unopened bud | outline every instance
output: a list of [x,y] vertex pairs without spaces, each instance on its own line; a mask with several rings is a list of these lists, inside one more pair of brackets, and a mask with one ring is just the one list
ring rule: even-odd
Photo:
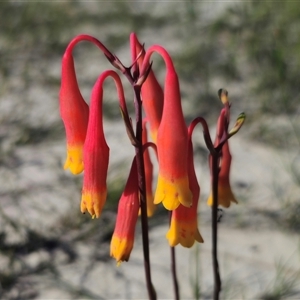
[[111,55],[111,56],[105,54],[105,55],[109,61],[114,67],[118,69],[123,73],[127,72],[125,67],[121,62],[115,55]]
[[233,128],[230,130],[228,138],[229,138],[238,132],[244,123],[246,118],[246,116],[244,112],[243,112],[241,113],[240,113]]
[[219,89],[218,94],[219,98],[224,105],[227,103],[228,103],[228,91],[225,89]]

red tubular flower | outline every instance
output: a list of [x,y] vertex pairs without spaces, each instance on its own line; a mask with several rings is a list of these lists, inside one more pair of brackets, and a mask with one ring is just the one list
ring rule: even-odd
[[61,86],[59,95],[60,109],[60,113],[66,130],[67,150],[67,158],[64,165],[64,169],[69,169],[74,174],[78,174],[82,172],[84,168],[83,161],[83,145],[85,140],[89,115],[89,109],[81,94],[79,89],[75,72],[73,56],[72,55],[72,51],[76,44],[82,41],[88,41],[94,43],[105,54],[107,58],[112,59],[112,55],[100,41],[89,35],[78,35],[70,42],[64,54],[62,61],[62,67]]
[[59,96],[60,100],[60,113],[63,120],[66,132],[67,146],[67,158],[64,165],[64,169],[69,169],[74,174],[80,174],[83,170],[83,157],[82,150],[85,139],[89,114],[89,109],[80,92],[77,81],[75,72],[73,56],[72,55],[72,50],[75,44],[70,44],[65,51],[62,61],[62,76],[60,92]]
[[[231,155],[230,153],[228,141],[223,145],[222,150],[222,154],[220,164],[220,168],[218,184],[218,204],[223,206],[223,207],[227,208],[230,206],[231,202],[238,203],[231,189],[230,182],[230,177]],[[208,199],[207,204],[211,206],[213,205],[212,193],[211,193]]]
[[171,221],[169,230],[166,236],[169,242],[170,246],[174,247],[178,244],[188,248],[192,247],[195,241],[203,244],[203,239],[198,229],[197,211],[200,194],[200,187],[198,183],[194,167],[193,151],[193,147],[192,142],[190,136],[189,145],[188,166],[189,182],[189,186],[191,191],[193,195],[193,199],[192,206],[189,208],[179,204],[179,207],[172,211]]
[[81,210],[83,213],[87,211],[94,217],[99,217],[106,200],[107,190],[106,182],[109,159],[109,148],[106,142],[103,130],[102,104],[103,100],[103,81],[109,76],[113,77],[116,85],[121,105],[124,110],[126,110],[124,95],[121,81],[116,72],[110,70],[104,72],[100,75],[93,88],[90,107],[90,114],[86,138],[84,146],[84,162],[85,168],[82,193],[81,206]]
[[138,176],[137,171],[136,160],[134,158],[131,168],[129,176],[123,193],[119,201],[117,217],[114,231],[111,242],[110,249],[110,255],[116,259],[118,265],[123,261],[128,261],[133,247],[134,241],[134,236],[136,223],[138,218],[139,204]]
[[158,181],[154,201],[155,205],[161,202],[169,210],[173,210],[177,208],[180,203],[185,206],[190,207],[192,203],[192,194],[189,188],[188,175],[188,139],[187,128],[184,119],[182,110],[178,78],[171,59],[166,50],[158,45],[154,45],[147,50],[141,72],[143,75],[147,68],[151,54],[156,51],[164,58],[166,65],[166,73],[164,91],[164,102],[163,113],[157,136],[157,147],[159,166],[159,172]]
[[[150,132],[152,140],[156,143],[157,135],[158,128],[161,120],[163,108],[164,98],[164,94],[162,89],[155,76],[153,71],[151,70],[141,88],[141,93],[143,104],[143,108],[150,125]],[[131,43],[131,47],[132,57],[133,63],[136,59],[137,55],[141,54],[137,62],[140,70],[141,69],[145,55],[145,51],[133,32],[130,37]]]

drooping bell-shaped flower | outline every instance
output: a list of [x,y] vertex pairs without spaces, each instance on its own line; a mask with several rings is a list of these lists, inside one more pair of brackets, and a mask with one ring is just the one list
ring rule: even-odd
[[[153,174],[153,165],[151,161],[148,148],[147,147],[144,151],[143,155],[144,159],[145,179],[146,183],[146,191],[147,211],[147,216],[150,217],[154,214],[154,212],[156,209],[156,205],[154,204],[154,200],[152,188]],[[147,134],[147,129],[146,125],[147,121],[145,118],[143,121],[142,142],[144,146],[148,141]]]
[[192,203],[192,194],[189,188],[188,171],[188,137],[187,128],[184,119],[181,105],[181,101],[178,77],[171,59],[166,50],[160,46],[154,45],[148,49],[145,56],[141,73],[142,75],[147,68],[151,54],[156,51],[164,58],[166,65],[166,72],[164,90],[164,102],[163,113],[157,136],[157,147],[159,166],[159,170],[158,181],[154,201],[155,205],[161,202],[169,210],[174,210],[181,204],[185,206],[190,207]]
[[85,168],[82,193],[81,206],[81,210],[83,213],[87,211],[94,217],[99,217],[106,200],[107,192],[106,182],[109,159],[109,148],[106,142],[103,129],[103,115],[102,111],[103,95],[103,87],[102,89],[103,82],[107,75],[103,72],[97,80],[93,88],[92,92],[90,108],[90,114],[86,138],[84,146],[84,162]]
[[124,261],[128,261],[133,247],[134,241],[135,228],[138,217],[139,205],[139,199],[138,180],[137,167],[135,157],[134,159],[131,168],[129,176],[124,190],[119,201],[118,208],[117,217],[114,231],[111,242],[110,249],[110,255],[115,258],[118,264]]
[[[163,110],[164,96],[163,90],[156,78],[154,73],[151,69],[146,79],[141,88],[141,93],[143,104],[143,108],[145,112],[147,118],[150,125],[150,134],[152,139],[154,143],[156,143],[157,135],[158,128],[161,120]],[[140,70],[142,67],[145,55],[145,51],[133,32],[130,37],[131,41],[132,60],[135,61],[138,55],[139,55],[137,62]]]
[[85,140],[89,114],[89,108],[82,96],[79,89],[75,72],[73,56],[72,55],[73,44],[70,44],[65,51],[62,61],[62,65],[61,86],[59,95],[60,105],[60,113],[65,127],[67,144],[67,157],[64,166],[65,170],[69,168],[73,174],[80,174],[83,170],[83,145]]
[[109,148],[106,142],[103,129],[103,113],[102,109],[103,99],[103,82],[108,77],[113,77],[117,90],[120,106],[124,114],[128,114],[121,80],[116,72],[112,70],[107,70],[100,75],[93,87],[90,108],[90,114],[86,138],[84,146],[84,162],[85,168],[82,193],[81,206],[81,210],[83,213],[87,211],[94,217],[99,217],[106,200],[107,192],[107,187],[106,182],[109,159]]
[[[230,178],[231,156],[228,141],[226,141],[222,148],[222,153],[220,161],[220,168],[218,184],[218,205],[220,205],[226,208],[230,206],[231,202],[238,203],[231,189],[230,182]],[[207,204],[211,206],[213,205],[213,202],[212,193],[211,193],[208,199]]]
[[198,183],[194,167],[193,148],[192,142],[190,139],[189,144],[189,154],[188,158],[189,164],[188,168],[189,178],[189,186],[191,191],[193,195],[193,199],[192,206],[188,208],[180,204],[176,209],[172,211],[171,221],[170,224],[170,228],[166,236],[169,242],[170,246],[174,247],[178,244],[180,244],[184,247],[192,247],[195,241],[203,243],[202,237],[198,229],[198,222],[197,213],[198,203],[200,195],[200,187]]

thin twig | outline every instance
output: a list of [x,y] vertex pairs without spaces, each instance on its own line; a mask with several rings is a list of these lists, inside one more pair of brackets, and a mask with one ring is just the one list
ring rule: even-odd
[[139,192],[140,196],[141,216],[142,235],[143,243],[144,265],[146,280],[147,287],[149,299],[153,300],[157,299],[155,290],[152,283],[151,276],[151,269],[149,249],[148,222],[147,212],[146,195],[146,190],[145,173],[143,156],[142,133],[142,104],[140,96],[140,87],[136,86],[134,88],[135,96],[135,100],[136,128],[136,138],[139,143],[135,148],[137,161],[138,175]]
[[139,197],[140,200],[141,216],[142,238],[143,244],[144,266],[146,282],[149,299],[153,300],[157,300],[156,292],[152,283],[151,274],[150,253],[149,249],[148,220],[147,212],[146,193],[146,189],[145,174],[143,153],[142,134],[142,111],[141,90],[141,86],[137,85],[130,71],[130,68],[125,68],[123,73],[128,80],[132,86],[134,91],[134,102],[136,122],[136,133],[135,138],[137,142],[135,146],[136,158],[138,173]]
[[212,165],[212,194],[213,198],[212,215],[212,258],[213,262],[214,282],[214,300],[219,300],[219,294],[221,290],[221,281],[220,277],[218,260],[217,253],[217,241],[218,219],[218,188],[219,166],[219,161],[220,151],[215,153],[211,154],[212,160],[211,159]]
[[173,299],[178,300],[180,299],[179,294],[179,288],[177,276],[176,267],[176,262],[175,247],[170,247],[171,253],[171,265],[172,275],[173,283],[175,298]]
[[[176,256],[175,247],[170,247],[171,257],[171,268],[173,284],[175,297],[175,298],[173,299],[178,300],[180,299],[179,294],[179,286],[177,277],[176,264]],[[172,212],[173,211],[170,211],[169,218],[169,223],[171,222]]]

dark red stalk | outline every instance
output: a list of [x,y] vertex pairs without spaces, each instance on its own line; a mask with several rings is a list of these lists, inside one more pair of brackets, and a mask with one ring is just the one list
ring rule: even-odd
[[[180,299],[179,294],[179,286],[177,277],[176,264],[176,256],[175,247],[170,247],[171,257],[171,268],[173,284],[175,297],[175,300],[179,300]],[[172,212],[173,211],[170,211],[169,216],[169,223],[171,222]]]
[[[110,61],[114,66],[122,71],[124,75],[132,86],[134,90],[134,102],[136,121],[136,133],[134,138],[133,136],[134,141],[131,141],[135,148],[138,177],[139,195],[141,211],[141,221],[142,233],[143,245],[144,265],[146,281],[149,299],[153,300],[157,299],[156,293],[154,287],[152,283],[151,274],[151,270],[149,246],[148,225],[147,207],[146,198],[146,185],[144,163],[143,155],[142,134],[142,111],[141,90],[141,86],[135,86],[135,80],[136,80],[135,76],[131,74],[131,68],[125,68],[121,63],[117,57],[113,56],[112,60],[107,56]],[[125,118],[129,119],[128,114]],[[122,65],[122,69],[118,66]],[[122,111],[123,115],[125,113]],[[131,138],[129,134],[129,138]]]
[[223,148],[215,147],[212,142],[207,124],[204,118],[200,117],[195,118],[187,129],[190,137],[195,127],[198,123],[202,123],[204,139],[207,147],[210,152],[210,157],[212,172],[212,192],[213,196],[212,217],[212,259],[213,263],[214,285],[214,300],[218,300],[221,289],[221,281],[219,269],[217,250],[217,244],[218,222],[218,189],[219,167],[219,162],[221,150]]
[[135,101],[136,127],[136,139],[138,143],[135,147],[136,157],[137,161],[138,177],[138,181],[140,197],[141,217],[142,233],[143,245],[144,261],[144,265],[146,280],[147,287],[149,299],[153,300],[157,299],[156,293],[152,283],[151,276],[151,269],[149,248],[148,223],[147,211],[146,194],[146,188],[145,173],[143,156],[142,133],[142,103],[140,95],[140,87],[136,86],[134,88],[135,97]]
[[176,260],[175,251],[175,247],[170,247],[171,253],[171,265],[173,281],[174,290],[175,298],[173,299],[178,300],[180,299],[179,294],[179,286],[177,277],[176,266]]
[[89,35],[83,34],[75,37],[69,44],[66,51],[72,51],[75,45],[80,42],[83,41],[87,41],[91,42],[100,48],[100,49],[105,55],[109,60],[113,60],[114,58],[113,54],[97,39]]
[[212,171],[212,193],[213,197],[212,216],[212,259],[213,263],[214,281],[214,300],[219,300],[219,294],[221,290],[221,280],[219,270],[218,258],[217,249],[217,244],[218,222],[218,186],[219,170],[219,166],[220,152],[216,151],[218,152],[211,153]]

